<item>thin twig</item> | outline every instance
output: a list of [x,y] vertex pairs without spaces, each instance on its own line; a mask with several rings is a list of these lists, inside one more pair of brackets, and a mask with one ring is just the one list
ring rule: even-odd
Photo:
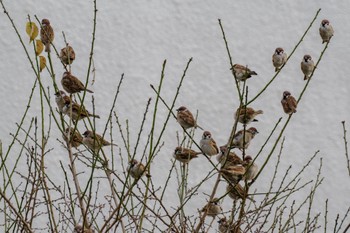
[[350,161],[348,151],[348,144],[346,136],[347,133],[345,125],[345,121],[340,122],[342,123],[343,129],[343,135],[344,143],[345,151],[345,155],[347,162],[347,166],[349,175],[350,177]]

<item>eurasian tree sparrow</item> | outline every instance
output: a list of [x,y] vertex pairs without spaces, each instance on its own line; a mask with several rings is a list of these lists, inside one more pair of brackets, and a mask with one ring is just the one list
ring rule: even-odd
[[226,157],[225,155],[227,151],[227,146],[221,146],[220,149],[220,153],[217,157],[218,162],[220,162],[223,169],[224,168],[229,166],[240,165],[238,164],[243,164],[243,160],[232,151],[232,152],[230,151]]
[[281,99],[281,103],[283,107],[284,112],[287,114],[291,114],[297,112],[296,107],[297,109],[297,102],[295,98],[293,97],[289,91],[284,91],[282,101]]
[[202,208],[201,212],[206,212],[207,215],[212,217],[215,218],[218,214],[222,213],[222,209],[220,205],[219,200],[218,198],[213,198],[213,200],[209,202]]
[[234,148],[243,149],[243,148],[247,149],[251,141],[255,136],[258,132],[256,128],[252,127],[251,127],[244,132],[244,130],[241,130],[236,133],[233,138],[232,144],[231,144],[230,148]]
[[109,142],[102,138],[102,136],[98,134],[93,132],[93,131],[88,130],[83,133],[84,138],[83,139],[83,144],[85,144],[88,148],[92,150],[96,153],[100,150],[101,147],[106,146],[112,145],[117,146],[116,144],[113,144]]
[[242,106],[242,107],[237,109],[235,115],[235,117],[236,121],[238,117],[238,122],[242,123],[243,124],[248,124],[253,121],[258,121],[254,118],[258,115],[261,114],[263,114],[263,111],[261,110],[256,110],[256,112],[253,108],[249,107]]
[[197,152],[191,149],[180,147],[176,147],[176,148],[174,152],[173,157],[177,160],[183,163],[187,163],[194,158],[197,158],[200,153],[201,155],[201,152]]
[[66,104],[66,103],[70,103],[71,101],[70,97],[67,95],[66,94],[64,91],[60,90],[59,91],[55,93],[55,100],[60,113],[64,112],[63,111],[63,109]]
[[71,101],[72,102],[66,102],[61,112],[67,115],[75,122],[82,119],[87,117],[91,117],[100,118],[100,116],[89,113],[84,107],[84,106],[81,107],[80,105]]
[[243,199],[241,198],[247,197],[247,195],[243,187],[238,183],[234,185],[234,186],[230,184],[227,184],[226,189],[226,193],[228,193],[228,196],[234,200]]
[[314,69],[314,61],[313,61],[311,56],[309,55],[304,55],[303,59],[301,63],[301,69],[304,75],[304,80],[310,79],[309,78],[312,73]]
[[135,159],[134,159],[130,161],[129,164],[128,168],[127,168],[130,173],[130,174],[134,179],[138,179],[145,175],[148,177],[151,177],[146,170],[145,164],[144,166],[141,162],[140,162]]
[[196,121],[193,116],[191,112],[184,106],[182,106],[176,110],[177,112],[177,120],[180,125],[185,129],[191,128],[194,127],[196,128],[197,127],[203,130],[203,128],[198,125],[197,125]]
[[239,81],[244,81],[249,78],[253,75],[257,75],[257,73],[256,72],[251,70],[245,66],[238,64],[234,64],[231,69],[233,74],[237,79]]
[[200,147],[205,154],[209,156],[212,156],[218,154],[219,152],[218,148],[215,141],[212,137],[211,133],[208,131],[204,131],[202,137],[202,138],[200,141]]
[[91,229],[84,228],[84,227],[80,225],[76,225],[74,229],[73,233],[95,233],[95,231]]
[[63,63],[67,65],[72,64],[75,59],[75,52],[73,48],[71,46],[67,45],[67,46],[61,49],[59,58],[60,58]]
[[85,90],[88,92],[92,93],[94,92],[90,90],[85,88],[84,84],[76,77],[71,74],[71,73],[67,71],[65,72],[64,73],[61,82],[62,86],[64,89],[66,91],[71,94],[77,93]]
[[47,19],[42,19],[41,26],[40,35],[42,43],[45,45],[45,52],[50,52],[50,43],[52,43],[54,39],[54,33],[53,29],[50,24],[50,21]]
[[[64,141],[68,144],[70,142],[72,147],[78,148],[76,147],[78,147],[82,144],[83,140],[83,138],[81,134],[79,133],[77,129],[73,132],[74,128],[70,127],[71,128],[66,128],[64,133],[62,135]],[[69,137],[69,142],[68,140]]]
[[245,167],[240,164],[239,165],[225,166],[225,167],[220,169],[221,174],[229,181],[235,184],[239,182],[239,181],[243,179],[243,177],[246,172],[246,171]]
[[220,233],[241,233],[241,231],[237,225],[233,221],[230,225],[227,221],[225,216],[218,221],[219,225],[218,224],[218,229]]
[[334,32],[333,27],[332,27],[327,19],[323,19],[325,20],[322,20],[319,30],[320,35],[322,39],[322,43],[329,42],[331,38],[334,34]]
[[285,53],[283,48],[279,47],[277,48],[276,48],[275,52],[272,57],[273,66],[275,67],[275,71],[276,73],[279,69],[281,67],[286,63],[287,59],[287,54]]
[[248,181],[249,181],[253,180],[256,176],[258,174],[259,170],[258,166],[254,163],[252,157],[248,155],[249,156],[245,156],[244,161],[244,165],[246,169],[246,174],[245,172],[244,179]]

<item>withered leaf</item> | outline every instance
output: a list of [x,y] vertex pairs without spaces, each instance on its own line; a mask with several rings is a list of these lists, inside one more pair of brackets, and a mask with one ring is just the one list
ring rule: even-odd
[[28,35],[30,39],[30,43],[31,42],[38,36],[38,28],[34,22],[27,22],[26,27],[26,32]]
[[43,56],[39,56],[40,64],[40,68],[39,66],[40,69],[40,73],[46,66],[46,58]]

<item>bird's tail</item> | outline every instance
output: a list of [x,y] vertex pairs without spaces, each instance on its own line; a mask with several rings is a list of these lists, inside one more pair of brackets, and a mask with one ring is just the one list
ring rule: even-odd
[[197,125],[195,127],[200,129],[204,131],[204,130],[201,126]]
[[50,43],[46,43],[45,46],[45,52],[50,52],[51,51],[50,47]]
[[98,115],[96,115],[89,113],[89,116],[92,117],[100,119],[100,116]]
[[257,110],[256,112],[257,116],[259,114],[263,114],[263,111],[261,110]]

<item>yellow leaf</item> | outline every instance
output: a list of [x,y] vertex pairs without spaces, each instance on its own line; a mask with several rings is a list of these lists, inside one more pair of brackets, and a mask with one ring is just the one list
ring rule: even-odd
[[40,64],[40,73],[46,66],[46,60],[44,56],[39,56]]
[[36,40],[36,54],[37,56],[41,54],[44,48],[44,46],[42,42],[40,41],[42,40]]
[[30,42],[34,40],[38,35],[38,28],[34,22],[27,22],[26,27],[26,31],[30,39]]

